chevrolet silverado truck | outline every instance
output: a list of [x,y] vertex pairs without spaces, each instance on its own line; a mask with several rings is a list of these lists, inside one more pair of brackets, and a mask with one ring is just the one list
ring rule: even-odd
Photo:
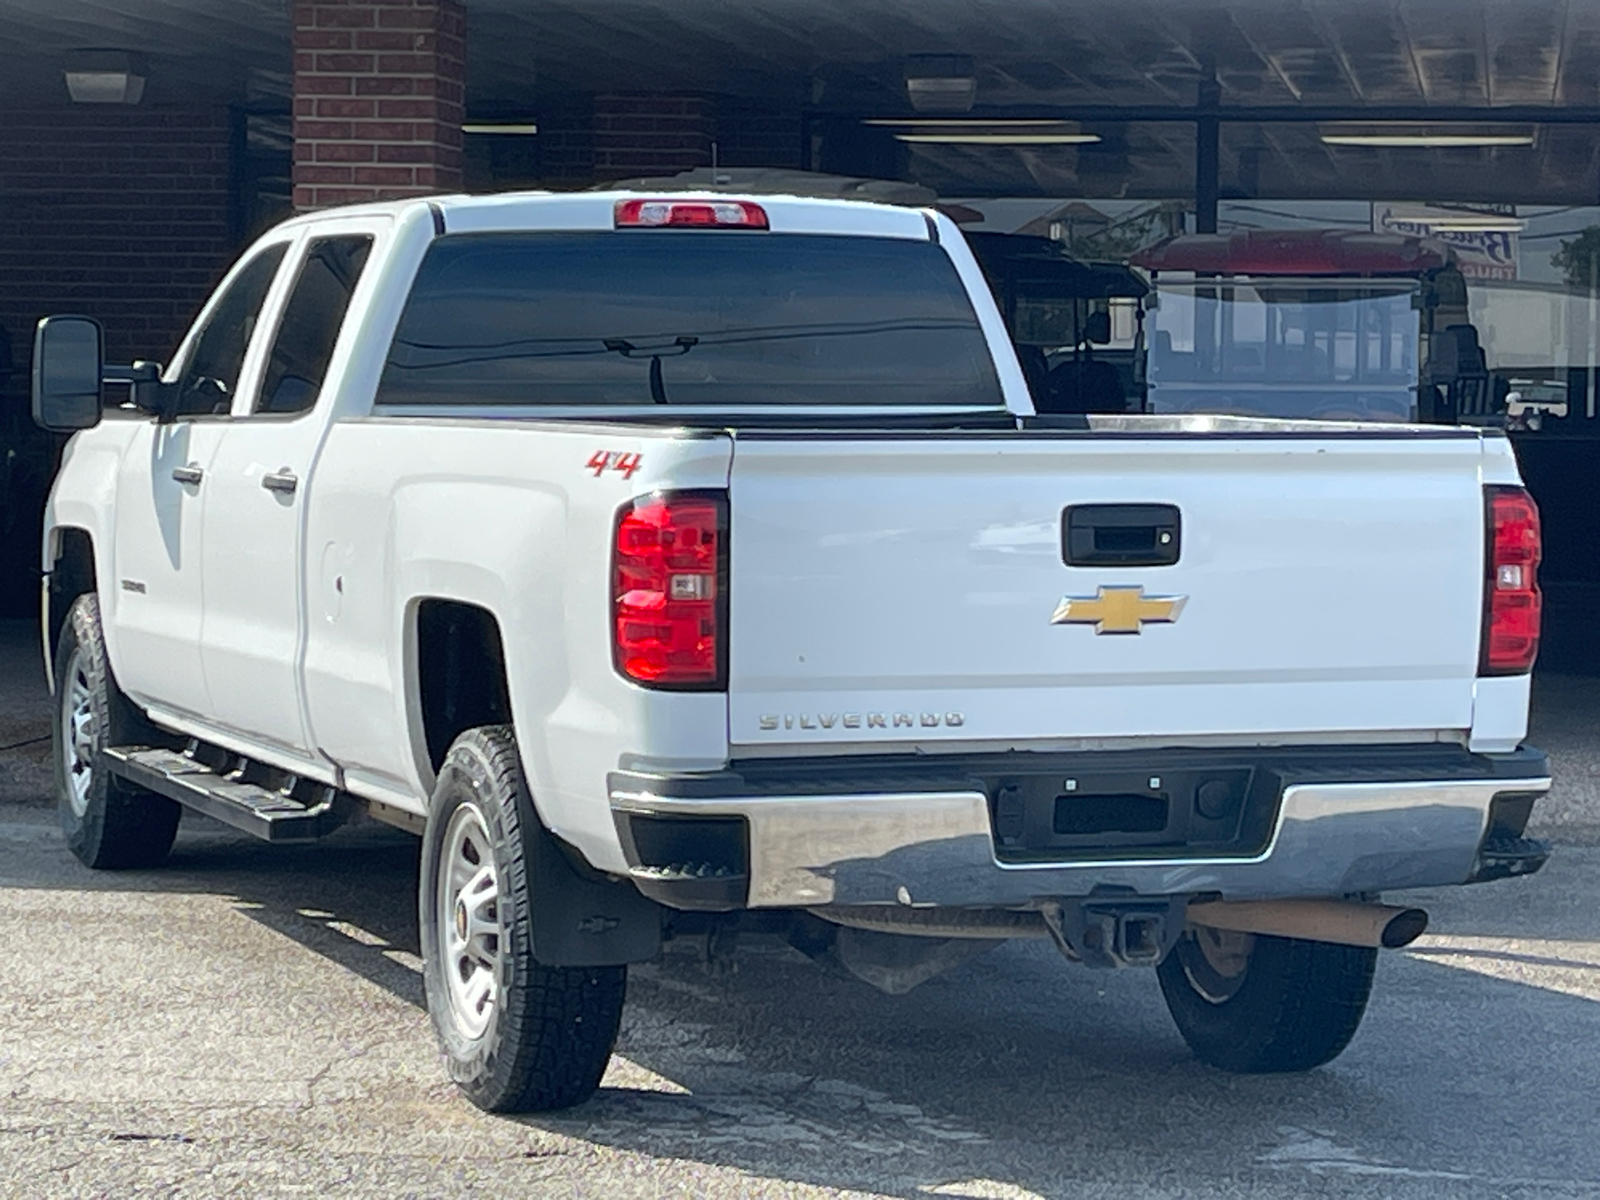
[[183,805],[274,842],[321,837],[358,812],[421,835],[420,936],[428,1007],[451,1076],[485,1110],[558,1109],[593,1093],[616,1040],[628,967],[687,937],[720,959],[740,934],[782,937],[823,964],[896,993],[1009,938],[1039,937],[1089,967],[1153,966],[1179,1031],[1201,1060],[1238,1072],[1304,1070],[1332,1059],[1355,1033],[1381,948],[1416,937],[1426,913],[1379,903],[1383,891],[1470,883],[1537,870],[1547,849],[1522,835],[1534,801],[1550,787],[1545,756],[1523,745],[1540,612],[1538,519],[1503,435],[1475,429],[1187,415],[1039,416],[993,297],[956,225],[933,211],[793,197],[605,194],[424,198],[302,215],[263,235],[227,274],[168,364],[108,365],[92,318],[42,320],[32,358],[35,419],[71,437],[46,513],[43,635],[55,697],[59,811],[70,849],[91,868],[152,867],[169,851]]

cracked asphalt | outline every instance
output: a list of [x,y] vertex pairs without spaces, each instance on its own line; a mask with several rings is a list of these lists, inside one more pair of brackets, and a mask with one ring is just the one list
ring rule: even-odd
[[[965,1197],[1192,1196],[1600,1196],[1600,753],[1592,679],[1551,675],[1539,680],[1535,741],[1554,753],[1559,789],[1536,819],[1559,852],[1539,877],[1407,898],[1431,909],[1434,928],[1420,944],[1384,957],[1367,1022],[1336,1063],[1303,1076],[1236,1078],[1197,1065],[1170,1024],[1151,972],[1096,973],[1068,965],[1043,943],[1012,943],[898,998],[825,974],[779,943],[747,942],[732,974],[711,974],[686,946],[631,974],[623,1037],[598,1097],[562,1115],[509,1119],[478,1114],[445,1081],[422,1008],[414,902],[416,842],[376,824],[353,826],[314,846],[275,849],[188,816],[169,865],[160,871],[102,874],[81,868],[63,847],[50,806],[47,756],[39,744],[0,751],[0,1196],[251,1195],[826,1196]],[[0,625],[0,747],[47,733],[49,720],[28,626]]]

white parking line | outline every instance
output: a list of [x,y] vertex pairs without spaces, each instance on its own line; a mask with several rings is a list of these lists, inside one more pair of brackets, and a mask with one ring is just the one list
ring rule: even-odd
[[1460,935],[1432,935],[1421,938],[1404,952],[1409,957],[1524,985],[1600,1002],[1600,942],[1529,938],[1515,938]]

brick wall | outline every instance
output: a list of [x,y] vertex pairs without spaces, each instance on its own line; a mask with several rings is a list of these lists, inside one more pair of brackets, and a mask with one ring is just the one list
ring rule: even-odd
[[461,126],[464,94],[464,11],[458,0],[314,0],[293,5],[294,85],[294,199],[299,209],[460,189],[462,180]]
[[234,253],[230,203],[230,118],[226,107],[176,109],[100,106],[62,106],[33,111],[11,110],[0,127],[0,321],[8,329],[16,368],[11,387],[22,386],[34,322],[42,315],[65,310],[84,312],[104,322],[108,358],[125,361],[131,357],[165,358]]
[[714,142],[719,164],[730,167],[800,168],[803,163],[803,126],[800,111],[717,95],[633,93],[590,95],[573,93],[537,104],[537,136],[476,136],[466,140],[466,189],[476,192],[543,187],[561,190],[587,187],[593,183],[642,176],[663,176],[710,164]]
[[803,167],[803,122],[799,110],[771,107],[728,97],[720,99],[715,126],[719,166],[736,167],[766,167],[799,169]]
[[33,573],[43,498],[53,469],[56,441],[33,427],[27,403],[32,331],[39,317],[60,312],[84,313],[103,321],[109,360],[166,359],[234,253],[230,196],[231,127],[228,109],[61,105],[34,110],[10,109],[0,127],[0,325],[4,326],[12,370],[0,385],[0,616],[26,616],[37,602],[38,578]]
[[721,166],[800,168],[803,163],[802,119],[798,110],[709,94],[628,92],[572,98],[540,108],[537,154],[522,170],[506,169],[488,153],[473,182],[487,188],[537,182],[546,186],[567,187],[641,176],[666,176],[711,164],[713,143]]
[[569,93],[536,106],[538,135],[469,135],[464,142],[464,188],[473,193],[543,188],[566,190],[583,188],[593,181],[594,150],[592,97],[583,93]]
[[593,97],[593,175],[599,181],[639,176],[660,176],[711,164],[711,144],[716,135],[716,103],[713,97],[699,94],[613,93]]
[[595,115],[592,97],[584,94],[574,94],[540,107],[538,111],[539,134],[530,140],[537,145],[539,156],[540,178],[546,185],[558,187],[582,187],[592,181],[595,161]]

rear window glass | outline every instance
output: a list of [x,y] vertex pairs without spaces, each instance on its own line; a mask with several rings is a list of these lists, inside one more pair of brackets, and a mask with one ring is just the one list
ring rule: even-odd
[[402,316],[380,385],[377,403],[391,405],[684,405],[1001,406],[1003,401],[985,338],[952,262],[932,243],[866,237],[651,229],[625,232],[454,235],[438,239],[426,254]]

